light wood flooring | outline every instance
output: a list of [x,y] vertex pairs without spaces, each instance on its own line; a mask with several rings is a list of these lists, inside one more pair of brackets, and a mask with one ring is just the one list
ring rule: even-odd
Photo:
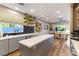
[[[59,40],[55,39],[51,49],[48,55],[49,56],[69,56],[70,55],[70,51],[68,47],[67,48],[66,40]],[[20,56],[21,51],[19,50],[17,51],[16,51],[8,55],[9,56]]]

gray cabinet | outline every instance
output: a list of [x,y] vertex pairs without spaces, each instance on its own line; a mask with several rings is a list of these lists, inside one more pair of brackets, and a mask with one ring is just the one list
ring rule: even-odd
[[[18,42],[18,41],[23,40],[26,38],[24,37],[16,37],[18,38],[14,38],[8,39],[0,40],[0,57],[2,55],[6,55],[7,54],[20,48],[20,46]],[[30,38],[30,37],[29,36],[29,38]]]
[[18,40],[17,38],[11,38],[13,39],[9,39],[9,53],[15,50],[19,49]]
[[8,53],[8,39],[4,39],[6,40],[0,40],[0,55],[4,55]]
[[22,40],[26,37],[17,37],[19,38],[15,38],[9,39],[9,53],[18,49],[19,49],[19,46],[20,48],[18,41],[21,40]]

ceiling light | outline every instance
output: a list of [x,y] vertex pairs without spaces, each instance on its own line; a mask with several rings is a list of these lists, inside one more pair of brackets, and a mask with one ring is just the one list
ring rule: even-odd
[[44,17],[43,13],[40,17]]
[[15,9],[18,9],[18,7],[15,7]]
[[47,20],[49,19],[47,18],[46,18]]
[[31,12],[34,12],[34,9],[30,9]]
[[55,12],[58,14],[61,12],[58,10]]

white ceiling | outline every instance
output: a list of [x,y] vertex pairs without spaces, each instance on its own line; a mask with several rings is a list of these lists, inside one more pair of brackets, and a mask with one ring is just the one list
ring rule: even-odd
[[[40,19],[51,23],[53,23],[57,21],[57,17],[61,17],[60,16],[64,19],[62,20],[69,20],[69,9],[70,11],[69,7],[70,9],[70,4],[68,3],[24,3],[24,6],[20,5],[17,3],[1,3],[0,5],[3,5],[13,9],[17,10],[21,12],[30,14],[35,16],[39,18],[40,18],[41,14],[43,17]],[[34,9],[32,10],[30,12],[30,9]],[[57,13],[58,10],[58,15]],[[18,7],[18,8],[17,9],[17,7]],[[34,12],[31,12],[32,11]],[[60,11],[60,12],[59,13],[59,11]],[[48,18],[48,19],[47,20],[47,18]]]

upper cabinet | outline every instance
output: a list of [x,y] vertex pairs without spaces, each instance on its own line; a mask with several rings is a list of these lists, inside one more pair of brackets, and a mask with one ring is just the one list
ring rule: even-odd
[[0,21],[7,22],[18,23],[23,24],[24,22],[24,15],[21,14],[15,11],[2,6],[0,6]]

